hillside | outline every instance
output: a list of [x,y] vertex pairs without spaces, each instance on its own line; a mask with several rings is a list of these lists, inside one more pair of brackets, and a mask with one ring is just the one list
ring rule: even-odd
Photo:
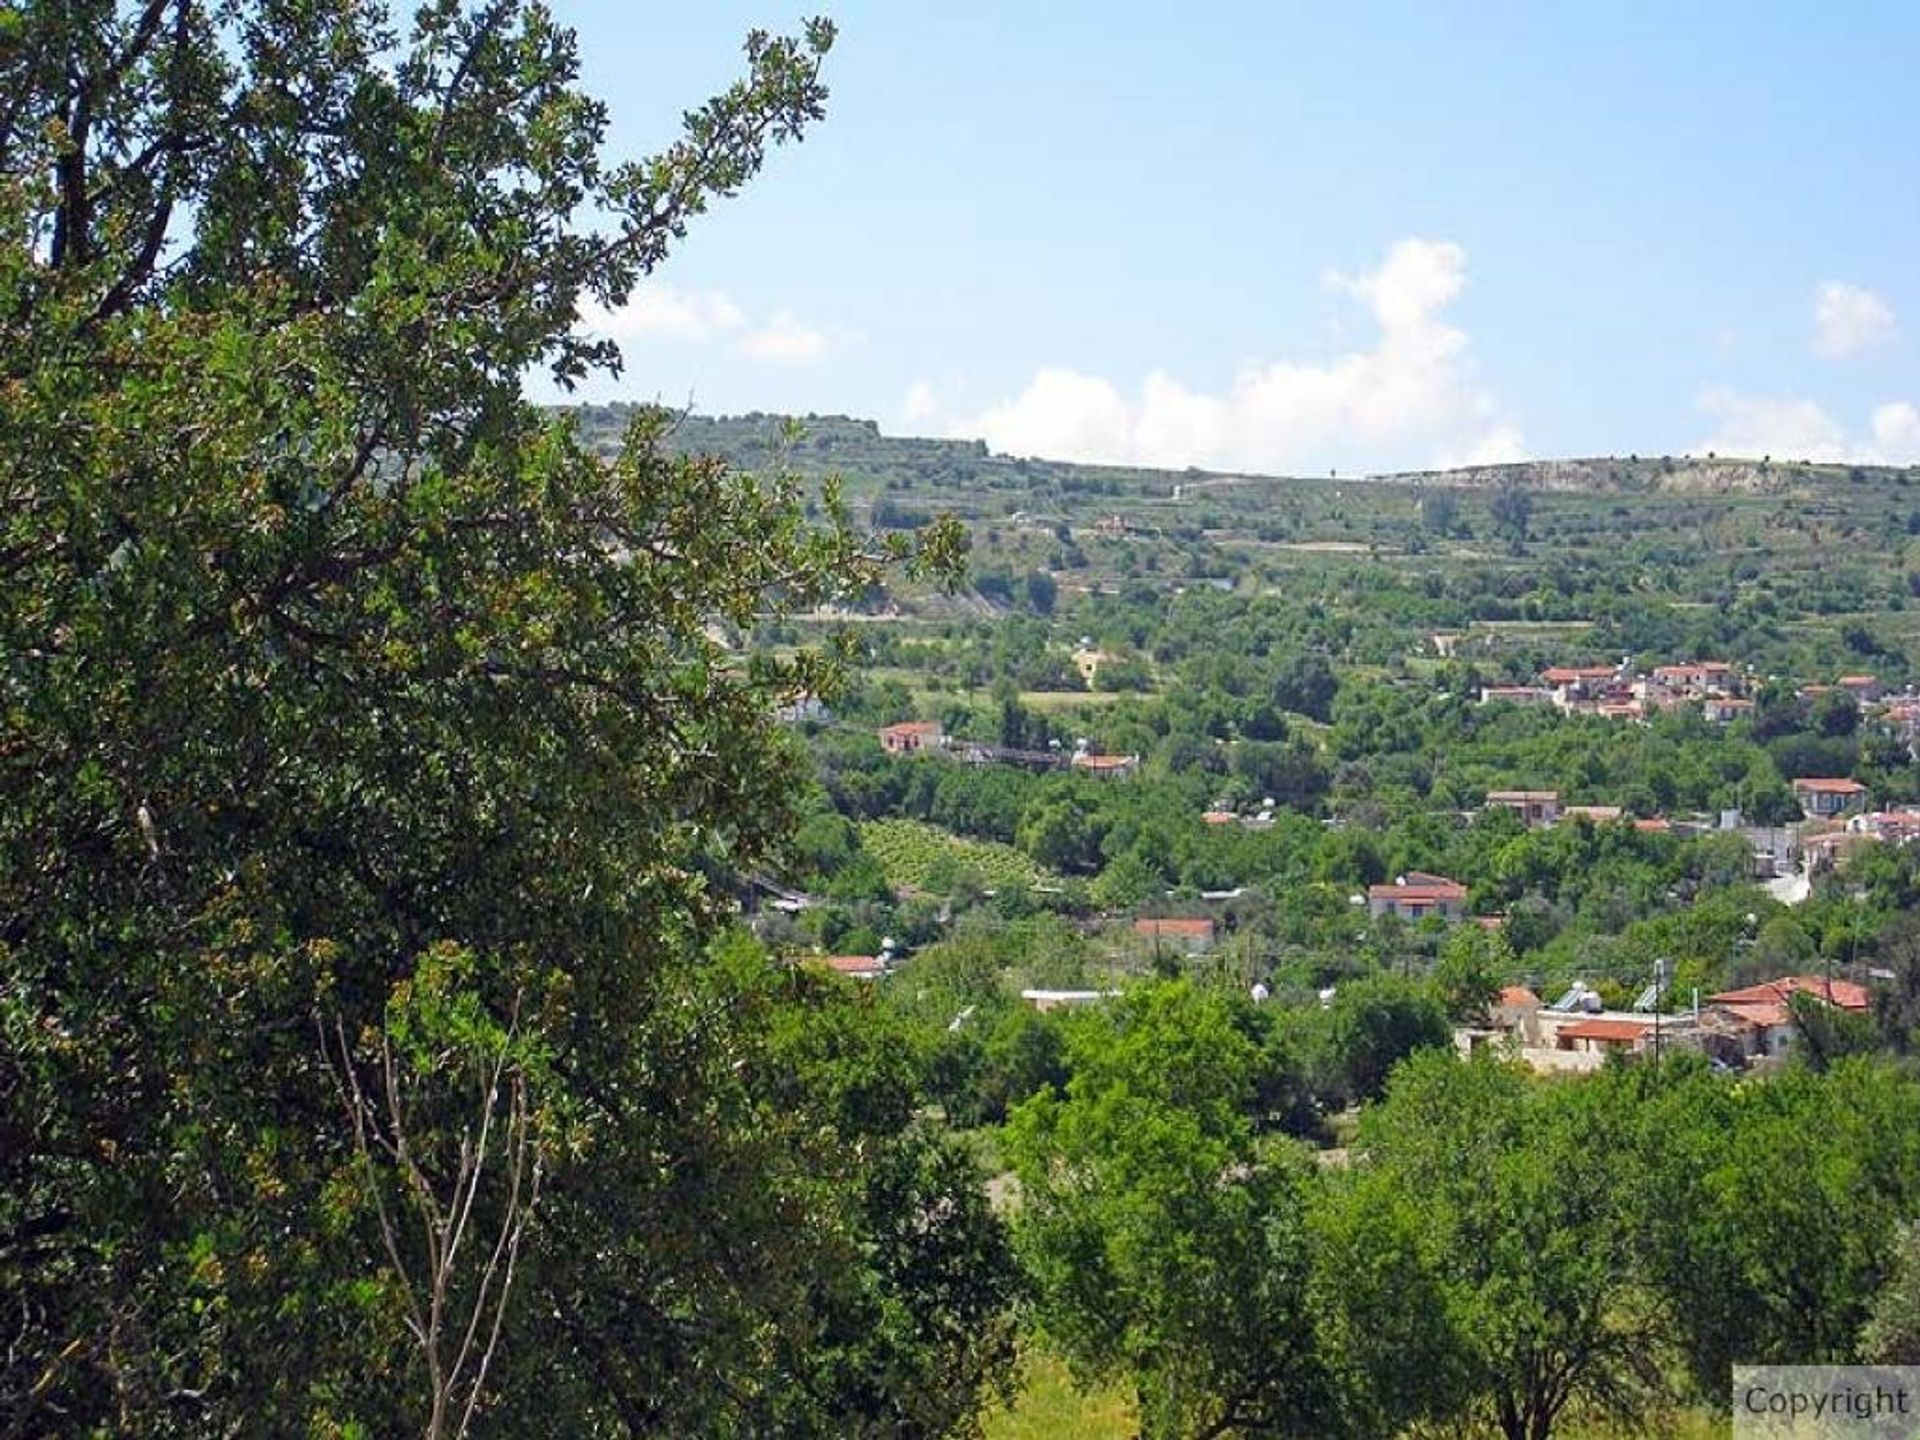
[[[872,421],[837,415],[790,417],[756,412],[737,416],[683,415],[674,426],[671,443],[685,452],[716,454],[743,468],[764,468],[779,459],[801,475],[840,474],[856,493],[873,489],[983,490],[1085,497],[1192,498],[1222,490],[1276,485],[1325,483],[1327,478],[1094,465],[996,455],[982,441],[887,435]],[[1892,467],[1819,465],[1791,459],[1633,455],[1541,460],[1438,471],[1397,472],[1343,478],[1398,486],[1635,494],[1716,495],[1813,493],[1835,484],[1910,483],[1913,472]],[[611,448],[635,407],[613,404],[579,407],[581,432],[597,444]]]

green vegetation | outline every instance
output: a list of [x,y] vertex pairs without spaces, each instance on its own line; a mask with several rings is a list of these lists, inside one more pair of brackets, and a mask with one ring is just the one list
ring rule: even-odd
[[[1797,780],[1860,810],[1920,803],[1916,706],[1884,703],[1920,676],[1920,499],[1909,471],[1637,456],[1353,481],[1171,474],[1013,459],[840,418],[674,417],[645,406],[540,411],[519,393],[532,367],[574,380],[615,358],[572,329],[581,303],[621,300],[698,218],[820,117],[830,25],[749,40],[747,69],[649,163],[603,164],[604,111],[576,89],[574,41],[535,3],[426,4],[408,28],[376,5],[87,4],[0,12],[0,1152],[0,1434],[1101,1436],[1711,1433],[1736,1360],[1913,1359],[1920,1328],[1920,819],[1805,820]],[[1720,990],[1786,975],[1846,981],[1750,1006],[1767,1053],[1580,1053],[1551,1080],[1488,1053],[1496,1013],[1573,985],[1672,1026]],[[906,718],[938,723],[951,745],[890,756],[875,731]],[[1654,667],[1708,658],[1732,695],[1663,687]],[[1505,789],[1596,809],[1535,825],[1487,795]],[[804,960],[886,953],[887,974],[856,983]],[[1539,683],[1565,665],[1597,666],[1601,701]]]
[[668,454],[658,418],[636,417],[606,463],[519,396],[529,366],[577,377],[611,357],[571,331],[579,302],[624,297],[709,202],[730,194],[819,115],[828,25],[749,42],[746,76],[689,116],[683,137],[647,164],[603,165],[604,112],[575,89],[575,43],[537,4],[429,5],[391,25],[383,5],[80,4],[4,6],[0,11],[0,986],[0,1435],[931,1434],[966,1427],[1013,1359],[1011,1258],[966,1149],[923,1118],[905,1041],[839,984],[789,970],[731,931],[711,878],[762,864],[791,833],[797,755],[769,718],[778,698],[825,683],[825,656],[802,650],[734,666],[707,628],[844,599],[911,556],[937,563],[946,535],[866,537],[829,515],[810,525],[790,484]]
[[998,842],[958,837],[923,822],[905,819],[867,820],[860,825],[861,846],[878,862],[889,886],[947,895],[968,885],[975,889],[1012,886],[1032,887],[1046,882],[1047,873],[1018,849]]

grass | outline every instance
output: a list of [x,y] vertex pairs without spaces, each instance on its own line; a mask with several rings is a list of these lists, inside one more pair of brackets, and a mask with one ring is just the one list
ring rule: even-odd
[[1043,1352],[1030,1352],[1022,1359],[1019,1391],[1012,1408],[994,1407],[984,1418],[985,1440],[1129,1440],[1139,1432],[1131,1400],[1119,1389],[1100,1389],[1090,1393],[1077,1388],[1063,1361]]
[[[993,1407],[984,1417],[984,1440],[1128,1440],[1139,1432],[1132,1402],[1123,1389],[1109,1386],[1086,1391],[1077,1386],[1063,1361],[1039,1349],[1022,1356],[1018,1392],[1011,1407]],[[1656,1434],[1664,1440],[1727,1440],[1728,1424],[1699,1410],[1686,1410],[1653,1417],[1645,1430],[1627,1430],[1606,1423],[1584,1424],[1577,1419],[1566,1419],[1556,1429],[1557,1440],[1622,1440]]]

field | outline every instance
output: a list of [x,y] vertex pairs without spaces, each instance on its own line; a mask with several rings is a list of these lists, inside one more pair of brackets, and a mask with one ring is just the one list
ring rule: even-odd
[[969,875],[985,888],[1047,884],[1049,874],[1012,846],[956,836],[933,825],[907,819],[888,819],[865,822],[860,827],[863,847],[876,859],[891,887],[945,894]]

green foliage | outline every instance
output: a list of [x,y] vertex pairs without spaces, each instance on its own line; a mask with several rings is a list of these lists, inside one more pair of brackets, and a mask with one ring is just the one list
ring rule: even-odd
[[[812,647],[736,661],[714,636],[864,591],[904,563],[948,572],[958,534],[862,536],[831,492],[810,517],[793,478],[670,453],[659,412],[634,411],[609,455],[589,454],[572,423],[523,403],[520,377],[537,366],[570,383],[618,358],[573,328],[582,304],[620,303],[702,211],[820,116],[830,24],[749,38],[744,78],[687,115],[683,136],[648,161],[604,163],[605,110],[578,90],[575,40],[538,4],[269,6],[87,3],[12,9],[0,57],[0,590],[0,1034],[0,1288],[10,1297],[0,1422],[9,1433],[928,1433],[961,1426],[1009,1360],[1007,1255],[969,1162],[920,1127],[904,1043],[850,998],[744,951],[706,958],[728,917],[718,882],[775,861],[793,824],[800,755],[770,724],[776,703],[832,686],[830,655]],[[845,834],[807,837],[826,864]]]
[[1311,1165],[1285,1149],[1256,1148],[1244,1114],[1259,1057],[1222,1002],[1186,985],[1143,990],[1068,1030],[1071,1079],[1064,1099],[1045,1093],[1019,1107],[1007,1134],[1024,1195],[1015,1233],[1034,1283],[1040,1323],[1082,1374],[1128,1378],[1137,1392],[1143,1433],[1155,1437],[1245,1431],[1283,1435],[1327,1435],[1328,1398],[1305,1303],[1310,1250],[1304,1217]]

